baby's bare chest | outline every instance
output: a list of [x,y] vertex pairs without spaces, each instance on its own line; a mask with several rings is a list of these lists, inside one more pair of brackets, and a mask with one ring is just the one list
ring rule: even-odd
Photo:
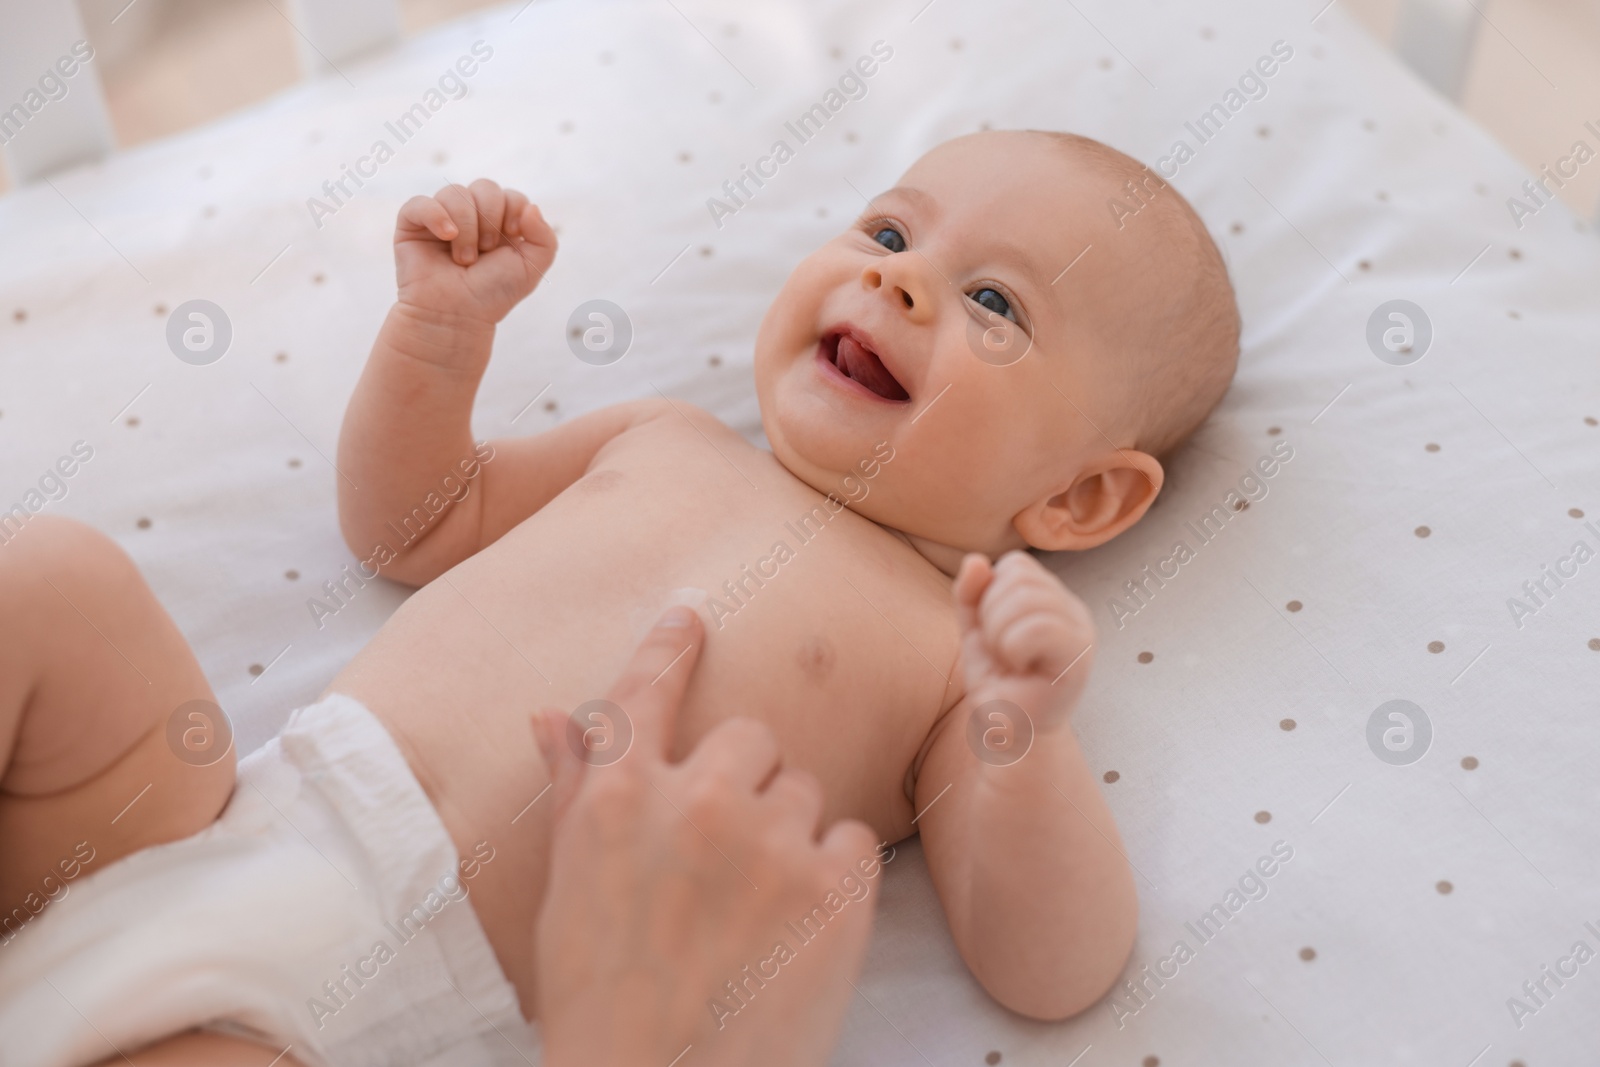
[[937,717],[961,694],[951,679],[958,642],[946,581],[901,539],[794,479],[771,456],[736,439],[712,440],[686,430],[615,442],[588,475],[506,536],[412,598],[393,622],[412,649],[385,659],[399,665],[425,646],[430,660],[451,664],[433,679],[390,687],[417,708],[446,676],[487,728],[524,731],[530,689],[539,704],[569,709],[604,694],[649,626],[670,603],[698,600],[707,639],[679,717],[674,747],[681,756],[720,721],[738,714],[766,721],[778,737],[786,764],[811,770],[824,784],[827,818],[862,817],[886,832],[909,822],[903,775]]

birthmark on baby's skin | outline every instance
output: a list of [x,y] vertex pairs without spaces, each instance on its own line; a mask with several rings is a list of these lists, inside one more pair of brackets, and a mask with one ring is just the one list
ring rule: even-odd
[[797,652],[797,663],[805,677],[814,684],[821,685],[831,674],[836,662],[836,655],[830,642],[824,637],[811,637]]

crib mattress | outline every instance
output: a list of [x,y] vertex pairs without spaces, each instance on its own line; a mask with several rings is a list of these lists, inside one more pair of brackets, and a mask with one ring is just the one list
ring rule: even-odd
[[[1102,139],[1163,169],[1206,217],[1234,272],[1245,321],[1241,370],[1223,406],[1170,468],[1168,486],[1147,519],[1110,546],[1049,562],[1096,612],[1101,646],[1076,727],[1120,825],[1142,894],[1141,932],[1122,987],[1078,1019],[1050,1026],[1017,1018],[989,1000],[960,964],[914,841],[889,866],[878,927],[835,1060],[840,1064],[1573,1064],[1593,1062],[1600,1000],[1600,774],[1600,240],[1558,203],[1534,203],[1502,148],[1321,3],[994,2],[746,4],[519,2],[447,25],[239,115],[0,198],[0,503],[79,517],[112,534],[134,557],[197,651],[248,752],[319,691],[406,595],[380,581],[333,602],[323,590],[353,563],[335,525],[333,456],[342,409],[394,291],[388,233],[405,197],[485,174],[532,193],[561,228],[560,266],[504,327],[473,421],[480,437],[539,431],[593,407],[660,391],[704,406],[759,441],[749,362],[757,320],[789,269],[935,142],[985,126],[1069,129]],[[598,297],[627,309],[636,337],[625,359],[603,367],[573,359],[564,336],[571,309]],[[221,308],[231,335],[222,358],[176,357],[168,322],[193,299]],[[759,164],[768,179],[734,199],[725,187]],[[47,475],[73,448],[93,450],[68,479]],[[872,76],[840,81],[878,46]],[[791,131],[819,103],[827,121]]]

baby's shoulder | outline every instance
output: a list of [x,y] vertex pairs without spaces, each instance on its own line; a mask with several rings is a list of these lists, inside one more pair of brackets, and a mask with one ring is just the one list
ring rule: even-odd
[[628,412],[627,430],[645,430],[657,433],[677,432],[700,436],[739,437],[738,433],[716,416],[698,405],[661,395],[627,402],[616,406]]

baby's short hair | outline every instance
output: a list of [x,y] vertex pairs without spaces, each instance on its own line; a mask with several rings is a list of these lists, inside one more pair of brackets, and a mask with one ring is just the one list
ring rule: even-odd
[[[1237,365],[1241,324],[1234,291],[1224,259],[1202,220],[1184,197],[1146,165],[1101,142],[1075,134],[1056,131],[1030,131],[1054,140],[1076,161],[1105,176],[1116,190],[1110,196],[1126,200],[1130,215],[1137,202],[1174,248],[1178,268],[1169,284],[1156,285],[1151,293],[1150,314],[1135,323],[1118,323],[1118,337],[1127,343],[1129,358],[1136,361],[1140,387],[1133,391],[1135,411],[1123,412],[1138,426],[1136,448],[1159,458],[1171,453],[1192,435],[1225,395]],[[1128,188],[1129,181],[1139,193],[1139,201]]]

